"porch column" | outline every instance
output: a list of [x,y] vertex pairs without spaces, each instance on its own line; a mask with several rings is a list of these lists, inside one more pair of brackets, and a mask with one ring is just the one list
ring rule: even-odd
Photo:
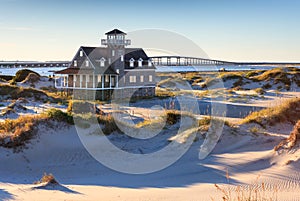
[[116,88],[118,88],[118,74],[116,77]]
[[67,83],[67,87],[66,85],[67,89],[69,85],[68,86],[69,80],[69,75],[67,75],[67,80],[66,78]]
[[56,74],[54,78],[55,82],[55,88],[57,88],[57,78]]
[[104,85],[105,79],[104,75],[101,75],[101,79],[102,83],[101,81],[102,85],[102,89],[104,89]]
[[80,73],[79,77],[80,75],[80,88],[82,88],[82,75]]
[[110,85],[109,88],[113,87],[112,86],[112,82],[111,84],[112,79],[111,81],[111,75],[109,75],[109,81]]
[[64,76],[60,79],[61,81],[60,80],[61,83],[61,87],[63,87]]
[[76,80],[77,78],[75,74],[73,76],[73,88],[76,88]]
[[95,74],[93,72],[93,80],[92,78],[93,84],[93,89],[95,89]]

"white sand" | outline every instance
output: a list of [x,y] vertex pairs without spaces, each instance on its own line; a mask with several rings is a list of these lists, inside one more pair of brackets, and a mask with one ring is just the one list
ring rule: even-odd
[[[235,131],[226,127],[223,136],[213,152],[209,157],[202,161],[198,160],[198,150],[203,140],[194,143],[189,151],[176,163],[164,170],[149,175],[130,175],[115,172],[103,166],[90,156],[81,144],[74,127],[69,128],[61,128],[59,132],[45,128],[41,128],[39,137],[33,140],[23,152],[15,153],[11,150],[0,148],[0,159],[1,163],[0,172],[0,200],[7,200],[127,200],[210,200],[210,196],[216,200],[221,200],[222,194],[214,188],[215,183],[222,185],[227,184],[226,171],[230,174],[230,184],[243,185],[265,182],[266,193],[274,193],[278,188],[278,200],[300,200],[300,180],[299,161],[286,166],[285,162],[296,157],[299,153],[283,153],[279,155],[273,151],[273,147],[284,137],[275,135],[271,136],[263,135],[257,136],[247,132],[248,128]],[[44,172],[53,173],[62,186],[52,187],[44,189],[31,183],[38,180]],[[255,179],[260,176],[259,180]],[[230,187],[226,185],[226,189]]]

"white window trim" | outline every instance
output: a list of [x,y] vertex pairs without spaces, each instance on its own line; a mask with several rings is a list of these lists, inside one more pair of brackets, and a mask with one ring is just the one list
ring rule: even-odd
[[134,63],[135,61],[132,57],[129,62],[130,62],[130,67],[134,67]]
[[136,76],[132,75],[128,78],[130,78],[129,81],[131,83],[136,83]]
[[143,59],[141,57],[138,61],[138,66],[141,67],[142,67]]
[[100,60],[100,67],[105,67],[105,62],[106,60],[103,56]]

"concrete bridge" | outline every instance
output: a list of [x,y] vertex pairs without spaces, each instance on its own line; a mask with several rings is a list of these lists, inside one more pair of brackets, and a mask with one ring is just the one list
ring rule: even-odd
[[70,62],[68,61],[51,61],[45,62],[27,61],[0,61],[0,68],[30,68],[53,67],[68,67]]
[[170,56],[157,56],[153,57],[149,57],[151,58],[154,65],[157,66],[198,66],[217,65],[235,65],[235,63],[233,62],[224,61],[218,60],[214,60],[202,58],[190,57]]
[[[175,56],[153,56],[155,57],[150,57],[154,65],[159,67],[170,66],[168,67],[177,66],[177,67],[184,66],[197,66],[201,67],[210,66],[235,66],[250,65],[248,66],[254,65],[277,66],[277,65],[300,66],[300,62],[243,62],[233,62],[218,60],[202,58],[191,57]],[[25,68],[58,67],[68,67],[71,61],[49,61],[45,62],[29,61],[0,61],[0,68]]]
[[191,57],[173,56],[155,56],[153,57],[149,57],[153,60],[152,61],[155,66],[210,66],[214,65],[218,66],[227,65],[237,66],[241,65],[250,65],[248,66],[254,65],[258,65],[275,66],[279,65],[300,66],[300,62],[233,62],[218,60],[202,58]]

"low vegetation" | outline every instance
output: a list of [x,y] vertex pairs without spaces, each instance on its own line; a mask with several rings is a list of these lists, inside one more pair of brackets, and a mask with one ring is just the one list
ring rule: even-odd
[[33,74],[37,76],[38,77],[39,77],[41,76],[37,73],[28,69],[25,69],[17,71],[16,75],[14,76],[12,80],[15,82],[21,82],[25,80],[28,76],[29,74]]
[[8,148],[17,148],[22,146],[36,135],[37,131],[38,131],[39,125],[43,123],[51,126],[53,122],[64,122],[67,124],[73,124],[73,120],[70,114],[62,112],[63,111],[55,109],[51,109],[42,114],[36,115],[31,115],[21,116],[16,119],[7,119],[0,123],[0,146]]
[[44,174],[40,180],[33,183],[36,184],[47,184],[45,185],[49,184],[56,185],[60,184],[56,181],[55,177],[51,174],[44,173]]
[[294,148],[298,141],[299,141],[300,137],[300,120],[298,120],[298,121],[294,127],[294,128],[289,137],[281,142],[280,143],[280,144],[275,147],[274,150],[277,151],[280,149],[289,149]]
[[300,117],[300,98],[296,98],[294,99],[288,100],[277,106],[265,109],[258,111],[252,113],[243,120],[242,123],[256,123],[264,127],[268,125],[272,126],[278,123],[290,123],[295,124]]
[[[268,190],[265,183],[259,181],[260,175],[258,176],[254,182],[249,185],[230,185],[230,177],[227,169],[226,174],[227,184],[223,185],[214,184],[216,185],[214,185],[217,190],[221,193],[222,197],[222,198],[217,200],[230,201],[277,201],[278,199],[278,190],[277,186],[271,186],[272,190]],[[216,200],[213,198],[211,198],[212,201]]]

